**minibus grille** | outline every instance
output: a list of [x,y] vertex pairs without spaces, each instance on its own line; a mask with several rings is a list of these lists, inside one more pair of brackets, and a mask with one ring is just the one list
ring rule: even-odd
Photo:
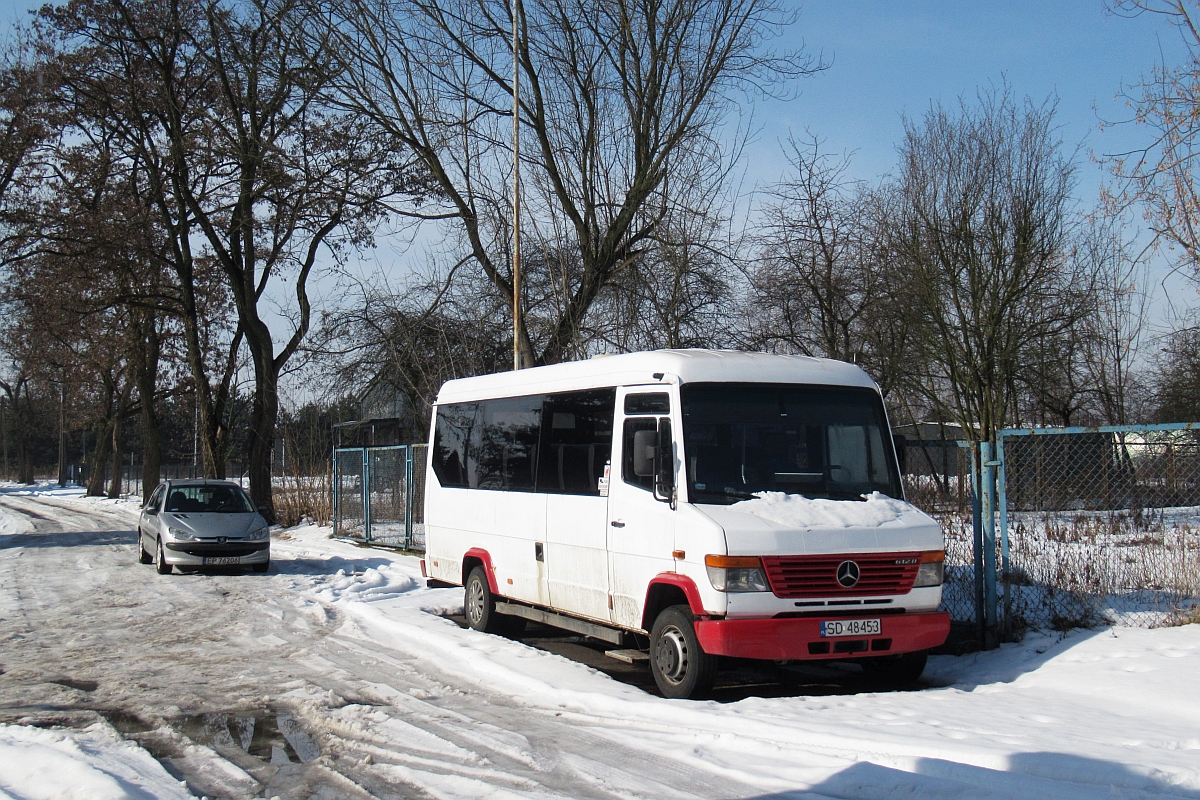
[[[783,598],[892,595],[906,594],[911,590],[919,567],[919,552],[893,553],[775,556],[763,556],[762,560],[773,594]],[[845,586],[838,582],[839,568],[847,561],[855,563],[858,570],[858,581],[850,586]]]

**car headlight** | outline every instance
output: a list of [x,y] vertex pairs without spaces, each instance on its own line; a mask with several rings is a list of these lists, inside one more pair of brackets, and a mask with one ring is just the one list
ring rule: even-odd
[[175,539],[184,540],[191,540],[195,539],[195,535],[189,531],[169,526],[168,529],[168,535]]
[[250,540],[264,540],[269,538],[269,527],[265,525],[249,532],[246,538]]
[[713,555],[706,555],[705,560],[706,570],[712,586],[719,591],[735,593],[740,592],[763,592],[770,591],[759,557],[736,557]]
[[944,551],[931,551],[920,554],[920,565],[914,583],[914,588],[940,586],[944,580],[944,567],[945,555]]

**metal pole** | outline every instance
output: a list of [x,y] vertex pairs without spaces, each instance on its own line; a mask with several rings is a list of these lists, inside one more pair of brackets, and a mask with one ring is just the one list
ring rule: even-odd
[[997,589],[996,584],[995,552],[996,548],[995,513],[996,502],[995,471],[998,462],[993,460],[994,442],[981,442],[980,450],[982,493],[982,526],[986,632],[985,633],[985,647],[993,646],[996,626]]
[[521,263],[520,240],[520,149],[519,52],[519,21],[521,14],[521,0],[513,0],[512,15],[513,26],[512,33],[513,63],[513,156],[514,166],[513,189],[513,328],[514,335],[513,350],[513,369],[518,370],[522,367],[520,348],[521,313],[520,292],[520,271]]
[[332,450],[332,465],[331,470],[332,482],[331,491],[332,507],[333,527],[334,535],[337,536],[339,532],[340,515],[339,502],[339,485],[340,481],[339,472],[339,468],[336,445]]
[[1012,585],[1010,579],[1010,551],[1008,531],[1005,438],[1002,434],[998,434],[996,445],[996,458],[998,462],[996,482],[997,486],[997,504],[999,516],[1001,553],[1001,579],[1003,586],[1003,624],[1006,642],[1011,638],[1011,597]]
[[370,493],[371,488],[370,477],[370,450],[364,447],[362,450],[363,464],[363,475],[361,488],[362,492],[363,515],[364,525],[364,540],[368,542],[372,541],[370,504],[371,506]]
[[413,447],[410,445],[405,447],[405,550],[412,550],[413,546],[413,478]]

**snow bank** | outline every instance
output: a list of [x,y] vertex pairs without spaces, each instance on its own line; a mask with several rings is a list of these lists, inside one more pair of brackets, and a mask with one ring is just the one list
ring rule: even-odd
[[785,526],[797,528],[828,528],[877,527],[899,520],[902,515],[913,510],[911,505],[876,492],[866,495],[865,502],[808,498],[801,495],[778,492],[757,492],[755,499],[741,501],[730,506],[730,510],[748,513]]
[[116,731],[104,723],[98,723],[79,731],[38,729],[14,725],[0,725],[0,798],[17,798],[27,800],[147,800],[193,797],[183,784],[170,776],[150,754],[134,744],[124,741]]

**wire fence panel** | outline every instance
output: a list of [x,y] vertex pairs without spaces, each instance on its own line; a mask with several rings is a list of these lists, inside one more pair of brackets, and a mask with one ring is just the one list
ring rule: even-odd
[[334,490],[334,531],[337,536],[361,539],[367,539],[367,507],[364,501],[364,454],[362,449],[339,449],[334,451],[334,469],[335,473]]
[[945,535],[946,565],[941,609],[949,612],[954,622],[975,623],[979,617],[976,590],[974,525],[972,516],[971,451],[954,440],[921,440],[909,439],[903,449],[903,480],[906,499],[938,521]]
[[1007,548],[1007,570],[1001,572],[1003,620],[1009,638],[1028,628],[1064,630],[1105,624],[1159,626],[1200,620],[1200,432],[1181,425],[1089,429],[1043,429],[1002,431],[1001,530],[999,563],[1003,564]]
[[418,444],[412,446],[411,503],[410,517],[411,525],[410,549],[425,551],[424,501],[425,491],[426,467],[428,458],[428,445]]
[[369,463],[369,499],[370,541],[401,547],[408,545],[408,515],[409,499],[408,460],[410,449],[406,446],[367,448]]
[[399,445],[367,448],[339,448],[334,451],[335,475],[335,535],[419,551],[424,550],[424,528],[423,511],[425,462],[428,450],[427,445]]

